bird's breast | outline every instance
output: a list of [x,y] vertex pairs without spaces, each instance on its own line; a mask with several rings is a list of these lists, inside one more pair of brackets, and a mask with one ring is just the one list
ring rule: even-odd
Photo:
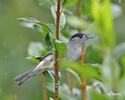
[[80,57],[82,50],[81,46],[80,48],[67,48],[67,53],[66,58],[69,60],[76,60]]

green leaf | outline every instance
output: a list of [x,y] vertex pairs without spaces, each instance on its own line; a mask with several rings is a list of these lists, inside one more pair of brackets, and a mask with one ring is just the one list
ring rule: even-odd
[[51,40],[49,34],[50,33],[48,33],[45,38],[45,41],[48,48],[49,49],[51,50],[52,46]]
[[46,26],[50,29],[53,34],[56,34],[56,26],[53,24],[46,24]]
[[62,34],[64,37],[69,39],[71,36],[68,32],[62,32]]
[[39,56],[40,55],[40,51],[44,49],[44,47],[42,43],[38,42],[32,42],[29,44],[28,51],[28,55],[31,56]]
[[46,37],[46,33],[51,32],[53,34],[57,33],[56,32],[56,29],[54,24],[49,24],[43,23],[34,18],[28,17],[24,17],[22,18],[18,18],[18,20],[21,20],[26,21],[30,23],[33,23],[33,28],[39,32],[42,32]]
[[17,18],[17,20],[20,20],[30,22],[32,23],[39,22],[37,19],[29,17],[23,17],[21,18]]
[[119,61],[121,66],[121,70],[122,78],[124,78],[125,76],[125,54],[120,57],[120,61]]
[[55,25],[51,24],[47,24],[39,22],[36,22],[36,24],[40,25],[42,29],[42,34],[44,39],[46,36],[46,35],[50,33],[51,37],[51,38],[55,38],[55,34],[54,36],[56,30]]
[[36,24],[40,25],[42,27],[43,31],[44,33],[44,31],[49,32],[51,32],[50,28],[45,24],[40,22],[36,22]]
[[54,2],[55,1],[51,0],[50,1],[53,6],[55,6]]
[[44,56],[45,55],[52,50],[47,49],[44,49],[40,51],[40,55]]
[[66,21],[66,17],[64,13],[62,11],[60,18],[60,29],[63,29],[65,27]]
[[83,29],[88,29],[92,31],[97,32],[97,28],[98,29],[96,24],[93,24],[92,22],[92,24],[85,21],[77,17],[75,17],[69,16],[71,17],[67,17],[67,20],[68,24],[72,26],[73,27]]
[[91,0],[82,0],[82,4],[81,8],[82,6],[81,10],[84,15],[89,14],[91,13],[91,9],[90,4],[91,6]]
[[81,84],[81,80],[78,74],[71,69],[69,68],[65,69],[75,76],[79,83]]
[[[65,27],[66,21],[66,17],[64,13],[62,12],[60,16],[60,29],[63,29]],[[55,25],[56,23],[56,13],[54,7],[52,5],[51,10],[51,12],[53,17],[55,21]]]
[[112,66],[111,61],[111,55],[109,50],[107,50],[105,54],[103,63],[102,68],[102,74],[103,80],[108,90],[107,89],[108,93],[112,88],[112,79],[111,66]]
[[103,59],[101,55],[101,52],[98,50],[93,48],[89,49],[88,47],[87,51],[86,55],[85,55],[89,61],[89,62],[92,61],[92,62],[102,64]]
[[95,66],[90,64],[81,64],[71,61],[62,60],[64,61],[60,61],[60,63],[62,66],[67,68],[68,67],[75,71],[81,76],[83,76],[87,78],[87,79],[92,78],[96,78],[100,79],[99,71],[98,67]]
[[93,17],[93,19],[97,22],[98,26],[98,33],[102,42],[101,45],[103,48],[107,48],[107,47],[111,49],[113,49],[113,47],[115,43],[114,44],[115,36],[113,26],[112,15],[111,11],[111,7],[110,0],[106,0],[100,1],[96,0],[92,0],[91,7],[90,5],[91,9],[91,13]]
[[67,50],[66,44],[58,40],[53,40],[53,43],[60,57],[60,58],[64,58],[66,54]]
[[62,6],[63,8],[72,6],[76,4],[78,0],[64,0]]
[[30,56],[32,57],[27,57],[25,58],[36,63],[37,63],[41,62],[35,58],[37,57],[34,56]]
[[42,6],[44,6],[48,8],[51,6],[50,0],[37,0],[39,5]]
[[41,32],[42,32],[42,27],[41,26],[37,24],[33,24],[33,27],[36,31]]
[[116,57],[117,60],[119,60],[122,55],[125,54],[125,43],[122,43],[118,45],[114,48],[114,52],[113,52],[115,57]]
[[[62,84],[64,85],[60,85],[59,92],[59,96],[60,100],[81,100],[77,97],[81,97],[80,92],[80,90],[76,88],[73,88],[73,91],[76,91],[72,94],[75,96],[71,96],[70,93],[69,89],[67,84]],[[47,83],[46,87],[47,87],[48,90],[54,93],[55,91],[54,86],[53,88],[54,84],[55,83]]]
[[102,78],[104,83],[106,87],[106,91],[109,92],[113,89],[112,88],[114,89],[117,85],[118,83],[120,72],[119,66],[117,62],[112,55],[111,51],[109,50],[111,49],[107,49],[106,51],[105,49],[104,62],[103,60],[102,71]]
[[107,96],[99,93],[97,92],[93,89],[91,91],[90,100],[113,100],[111,99]]
[[53,98],[49,98],[49,100],[55,100]]

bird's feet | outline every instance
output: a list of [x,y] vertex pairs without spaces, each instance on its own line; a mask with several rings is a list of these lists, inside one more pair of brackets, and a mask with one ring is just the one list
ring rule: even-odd
[[55,84],[55,88],[59,88],[60,84],[60,82],[59,80],[57,84]]

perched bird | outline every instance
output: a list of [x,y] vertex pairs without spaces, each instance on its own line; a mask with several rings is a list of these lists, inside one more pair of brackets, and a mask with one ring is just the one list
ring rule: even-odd
[[[49,52],[48,54],[43,57],[37,57],[36,60],[37,58],[40,62],[32,68],[32,69],[25,73],[14,78],[14,80],[18,83],[16,84],[20,85],[26,81],[28,79],[37,74],[41,72],[45,72],[45,71],[54,69],[54,58],[52,52]],[[86,40],[87,40],[94,37],[90,36],[89,36],[85,34],[81,33],[76,33],[78,34],[74,34],[70,39],[66,46],[67,46],[67,48],[66,59],[71,60],[77,60],[80,56],[82,51],[82,47]]]

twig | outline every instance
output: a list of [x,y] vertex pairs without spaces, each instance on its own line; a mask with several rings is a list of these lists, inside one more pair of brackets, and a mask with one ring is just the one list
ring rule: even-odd
[[[86,100],[86,78],[85,80],[84,76],[81,77],[81,81],[82,95],[82,100]],[[77,15],[80,19],[81,18],[81,14],[80,10],[81,6],[81,0],[78,0],[77,7]],[[81,64],[84,64],[84,61],[85,51],[83,47],[81,55]],[[81,33],[83,31],[79,28],[78,27],[78,32]]]
[[[59,67],[57,59],[58,59],[58,54],[57,50],[55,50],[55,100],[58,100],[58,96],[59,98],[58,93],[58,87],[56,87],[56,86],[58,83],[58,73]],[[56,22],[56,39],[59,40],[59,29],[60,15],[60,6],[61,0],[58,0],[57,3],[57,8],[56,17],[57,15],[56,19],[57,17]]]
[[[84,76],[81,77],[81,82],[82,94],[82,100],[86,100],[86,80]],[[84,64],[85,51],[83,47],[81,57],[81,64]]]
[[67,77],[67,81],[69,88],[71,97],[72,95],[73,97],[72,89],[72,85],[70,73],[67,71],[66,73]]
[[43,100],[48,100],[47,96],[47,92],[45,87],[45,83],[43,73],[40,73],[41,83],[41,85],[43,93]]
[[[81,6],[81,0],[78,0],[77,7],[77,15],[80,19],[81,18],[81,14],[80,10]],[[78,30],[79,33],[82,31],[79,27]]]

